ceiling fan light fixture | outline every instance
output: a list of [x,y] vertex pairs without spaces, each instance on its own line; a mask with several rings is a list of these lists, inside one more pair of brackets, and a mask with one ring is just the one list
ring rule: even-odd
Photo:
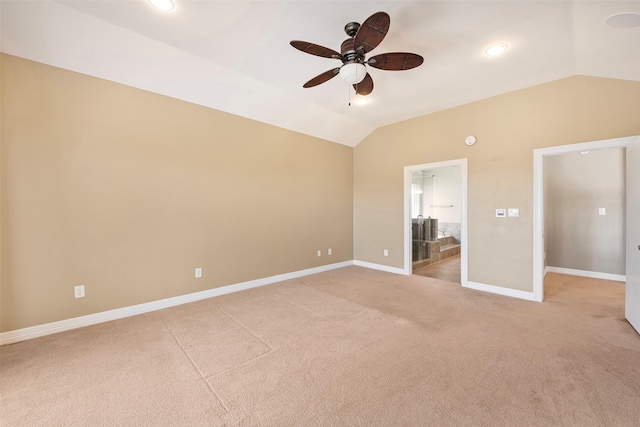
[[148,0],[150,4],[157,8],[165,11],[169,11],[173,9],[174,5],[172,0]]
[[341,79],[345,82],[349,84],[356,84],[361,82],[365,78],[367,73],[366,68],[364,64],[354,62],[345,64],[341,67],[339,72]]
[[498,43],[493,45],[486,49],[485,54],[492,57],[497,56],[503,53],[508,47],[509,46],[505,43]]

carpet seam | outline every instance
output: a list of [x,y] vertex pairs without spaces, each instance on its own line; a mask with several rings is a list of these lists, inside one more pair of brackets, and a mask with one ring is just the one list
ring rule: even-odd
[[266,342],[247,327],[237,320],[232,316],[221,308],[218,310],[230,318],[230,319],[236,323],[242,328],[248,332],[255,338],[266,346],[272,351],[275,349],[272,347]]
[[266,352],[252,358],[244,361],[240,363],[227,368],[219,372],[214,373],[208,376],[204,377],[205,381],[210,378],[214,378],[225,373],[237,368],[241,367],[260,358],[273,353],[275,349],[258,336],[251,330],[222,309],[218,310],[227,316],[233,321],[238,324],[240,328],[248,332],[252,336],[267,347],[270,350]]
[[[282,300],[313,315],[317,317],[321,318],[330,322],[336,324],[355,316],[362,313],[366,311],[365,309],[357,313],[351,315],[339,320],[333,320],[311,310],[306,308],[286,299],[280,295],[276,295],[276,297]],[[340,298],[333,295],[329,293],[327,294],[335,297]],[[312,289],[317,290],[315,287],[309,287]],[[344,300],[347,301],[349,300]]]
[[194,369],[198,374],[204,382],[211,393],[225,410],[225,414],[229,414],[230,410],[227,406],[223,400],[207,380],[207,379],[195,363],[186,350],[182,345],[171,329],[167,324],[164,318],[161,317],[162,322],[173,338],[177,345],[189,361]]

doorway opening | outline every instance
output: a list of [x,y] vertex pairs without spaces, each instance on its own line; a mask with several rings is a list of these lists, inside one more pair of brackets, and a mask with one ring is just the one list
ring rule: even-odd
[[545,272],[549,272],[625,282],[625,172],[626,154],[623,147],[569,153],[544,157],[545,225]]
[[[544,278],[547,270],[545,236],[545,207],[546,189],[544,164],[545,157],[613,148],[624,148],[639,137],[627,137],[567,145],[534,150],[534,232],[533,283],[533,301],[544,301]],[[603,277],[598,278],[622,280],[625,276]],[[630,218],[626,217],[627,223]]]
[[467,216],[466,212],[467,196],[467,159],[460,159],[405,167],[405,274],[416,274],[456,282],[466,286],[467,282]]

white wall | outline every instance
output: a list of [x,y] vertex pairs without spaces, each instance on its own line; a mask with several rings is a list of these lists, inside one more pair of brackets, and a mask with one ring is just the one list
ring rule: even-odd
[[[424,218],[428,217],[437,218],[440,223],[461,223],[462,217],[461,200],[462,202],[460,168],[456,166],[454,167],[444,168],[424,171],[423,190],[423,206]],[[443,207],[441,206],[452,206],[453,207]]]

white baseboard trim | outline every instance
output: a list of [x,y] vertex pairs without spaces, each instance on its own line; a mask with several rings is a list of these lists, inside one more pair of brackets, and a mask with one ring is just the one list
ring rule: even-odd
[[392,267],[384,265],[355,260],[353,263],[354,265],[371,269],[377,270],[403,275],[407,275],[404,269],[400,268]]
[[526,300],[531,301],[539,301],[535,297],[534,292],[529,292],[507,288],[498,286],[485,284],[476,282],[468,281],[465,287],[486,292],[517,298]]
[[565,268],[548,266],[546,268],[547,272],[563,274],[586,277],[600,279],[623,282],[626,282],[626,275],[596,272]]
[[107,311],[25,328],[17,330],[0,333],[0,346],[65,331],[123,318],[184,304],[223,295],[262,286],[345,267],[354,265],[354,261],[346,261],[298,271],[240,283],[165,299]]

